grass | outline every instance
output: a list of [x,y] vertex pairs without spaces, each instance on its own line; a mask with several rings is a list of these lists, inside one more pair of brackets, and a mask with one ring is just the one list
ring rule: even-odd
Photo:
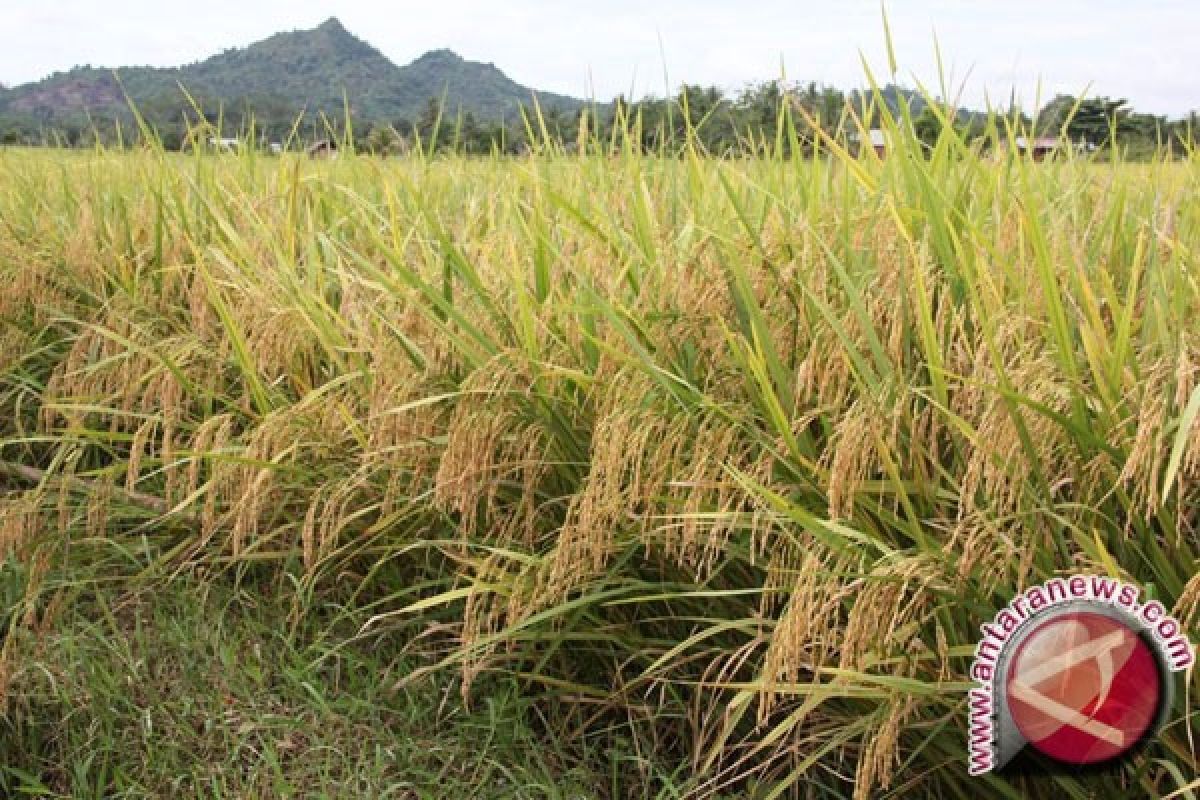
[[[1200,604],[1200,333],[1197,329],[1200,162],[1194,157],[1136,165],[1073,158],[1046,165],[976,153],[947,128],[931,150],[887,117],[896,145],[884,161],[829,140],[818,159],[711,159],[692,146],[679,159],[641,155],[622,133],[571,156],[550,149],[525,160],[346,157],[335,162],[135,152],[0,152],[0,337],[0,458],[7,466],[3,542],[23,577],[11,590],[7,670],[23,676],[24,654],[74,602],[53,585],[109,552],[141,554],[145,593],[173,574],[255,572],[280,596],[295,631],[333,602],[360,625],[334,629],[325,644],[390,641],[412,661],[366,661],[363,670],[413,689],[440,679],[476,701],[512,685],[537,709],[542,742],[559,743],[617,796],[890,797],[1192,796],[1196,790],[1196,673],[1182,676],[1168,728],[1139,756],[1102,773],[966,776],[966,673],[980,625],[1022,588],[1071,571],[1106,573],[1146,586],[1196,635]],[[375,709],[372,678],[360,676],[335,702]],[[255,764],[256,781],[294,780],[285,755]],[[7,699],[18,707],[28,689],[13,683]],[[279,717],[268,702],[249,724]]]
[[12,698],[0,741],[0,791],[7,797],[105,798],[440,798],[482,796],[501,798],[590,798],[607,777],[582,771],[584,760],[551,750],[533,724],[536,716],[512,682],[499,681],[468,711],[449,682],[430,681],[402,692],[394,689],[397,678],[412,669],[396,648],[344,645],[361,621],[345,610],[326,608],[289,625],[290,598],[269,585],[190,577],[139,589],[74,584],[55,628],[26,653],[10,689]]

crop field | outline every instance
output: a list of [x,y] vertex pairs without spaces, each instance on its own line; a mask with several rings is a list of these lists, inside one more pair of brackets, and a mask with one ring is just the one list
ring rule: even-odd
[[[373,790],[208,782],[140,784],[123,767],[98,775],[70,761],[125,729],[96,725],[69,750],[48,710],[78,718],[84,708],[44,702],[66,621],[126,590],[104,631],[138,630],[181,585],[217,594],[233,609],[269,604],[268,632],[321,628],[325,654],[366,653],[358,667],[383,673],[370,698],[438,690],[490,737],[477,711],[504,686],[556,765],[593,764],[561,797],[1197,797],[1197,673],[1180,674],[1167,727],[1130,761],[1083,773],[966,775],[969,669],[981,626],[1022,589],[1060,574],[1108,574],[1143,586],[1200,638],[1200,159],[1163,159],[1141,164],[1071,157],[1045,163],[970,150],[949,130],[930,151],[899,129],[885,159],[825,141],[817,157],[642,156],[620,142],[516,158],[337,158],[0,149],[0,532],[4,610],[3,680],[6,786],[41,786],[46,796],[384,796]],[[365,680],[295,672],[284,655],[268,663],[298,685],[283,711],[244,705],[237,725],[349,702]],[[164,640],[179,648],[215,646],[200,619]],[[280,746],[281,774],[331,757]],[[213,748],[204,758],[235,766],[260,751]],[[341,735],[349,743],[383,723],[365,717]],[[145,656],[99,660],[118,672]],[[433,785],[394,797],[438,797]]]

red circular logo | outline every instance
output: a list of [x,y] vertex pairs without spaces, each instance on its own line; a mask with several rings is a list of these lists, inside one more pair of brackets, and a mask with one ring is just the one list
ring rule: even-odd
[[1091,612],[1071,612],[1051,618],[1033,629],[1016,650],[1007,673],[1005,687],[1011,716],[1023,737],[1040,751],[1061,762],[1083,765],[1101,762],[1123,754],[1138,744],[1153,724],[1161,703],[1162,682],[1155,655],[1137,633],[1117,619]]

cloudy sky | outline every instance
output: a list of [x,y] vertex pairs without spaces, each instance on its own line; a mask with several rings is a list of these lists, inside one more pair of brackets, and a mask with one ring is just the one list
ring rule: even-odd
[[[198,60],[226,48],[244,45],[278,31],[312,27],[333,15],[400,65],[428,50],[446,46],[473,60],[493,62],[518,81],[541,89],[607,99],[618,93],[658,93],[683,81],[737,88],[746,82],[780,76],[849,88],[863,84],[862,54],[882,78],[888,72],[879,0],[610,0],[581,7],[559,0],[421,0],[201,0],[198,4],[157,0],[5,0],[0,16],[0,82],[13,86],[80,63],[104,66],[143,64],[166,66]],[[1196,46],[1200,31],[1200,3],[1195,0],[890,0],[887,4],[903,83],[938,86],[934,36],[938,39],[953,91],[968,105],[981,106],[986,96],[1005,105],[1012,91],[1027,105],[1061,91],[1077,94],[1085,90],[1130,98],[1138,109],[1175,116],[1200,107]]]

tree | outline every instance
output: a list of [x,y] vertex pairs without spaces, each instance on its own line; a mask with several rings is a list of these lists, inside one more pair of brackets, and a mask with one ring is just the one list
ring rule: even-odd
[[917,138],[928,148],[932,148],[937,142],[941,135],[943,127],[943,121],[931,106],[926,106],[913,122],[914,132]]
[[448,144],[452,135],[452,124],[448,124],[445,118],[443,104],[441,98],[432,96],[427,99],[425,105],[415,124],[415,130],[423,148],[430,152],[434,152]]
[[1171,144],[1179,145],[1186,151],[1196,146],[1200,141],[1200,112],[1193,111],[1171,125]]
[[402,138],[393,126],[382,124],[375,124],[370,127],[362,143],[363,149],[373,154],[380,155],[396,155],[402,150]]
[[1060,134],[1064,125],[1067,121],[1077,101],[1076,97],[1066,94],[1058,94],[1039,111],[1037,117],[1037,133],[1049,136],[1056,136]]
[[748,87],[739,95],[738,104],[745,117],[745,121],[749,128],[757,133],[773,138],[777,129],[778,121],[784,98],[783,89],[779,81],[770,81]]
[[1087,98],[1080,102],[1076,111],[1067,124],[1066,130],[1068,136],[1072,141],[1083,142],[1099,147],[1109,145],[1113,134],[1128,130],[1128,120],[1132,112],[1126,99],[1113,100],[1106,97]]

